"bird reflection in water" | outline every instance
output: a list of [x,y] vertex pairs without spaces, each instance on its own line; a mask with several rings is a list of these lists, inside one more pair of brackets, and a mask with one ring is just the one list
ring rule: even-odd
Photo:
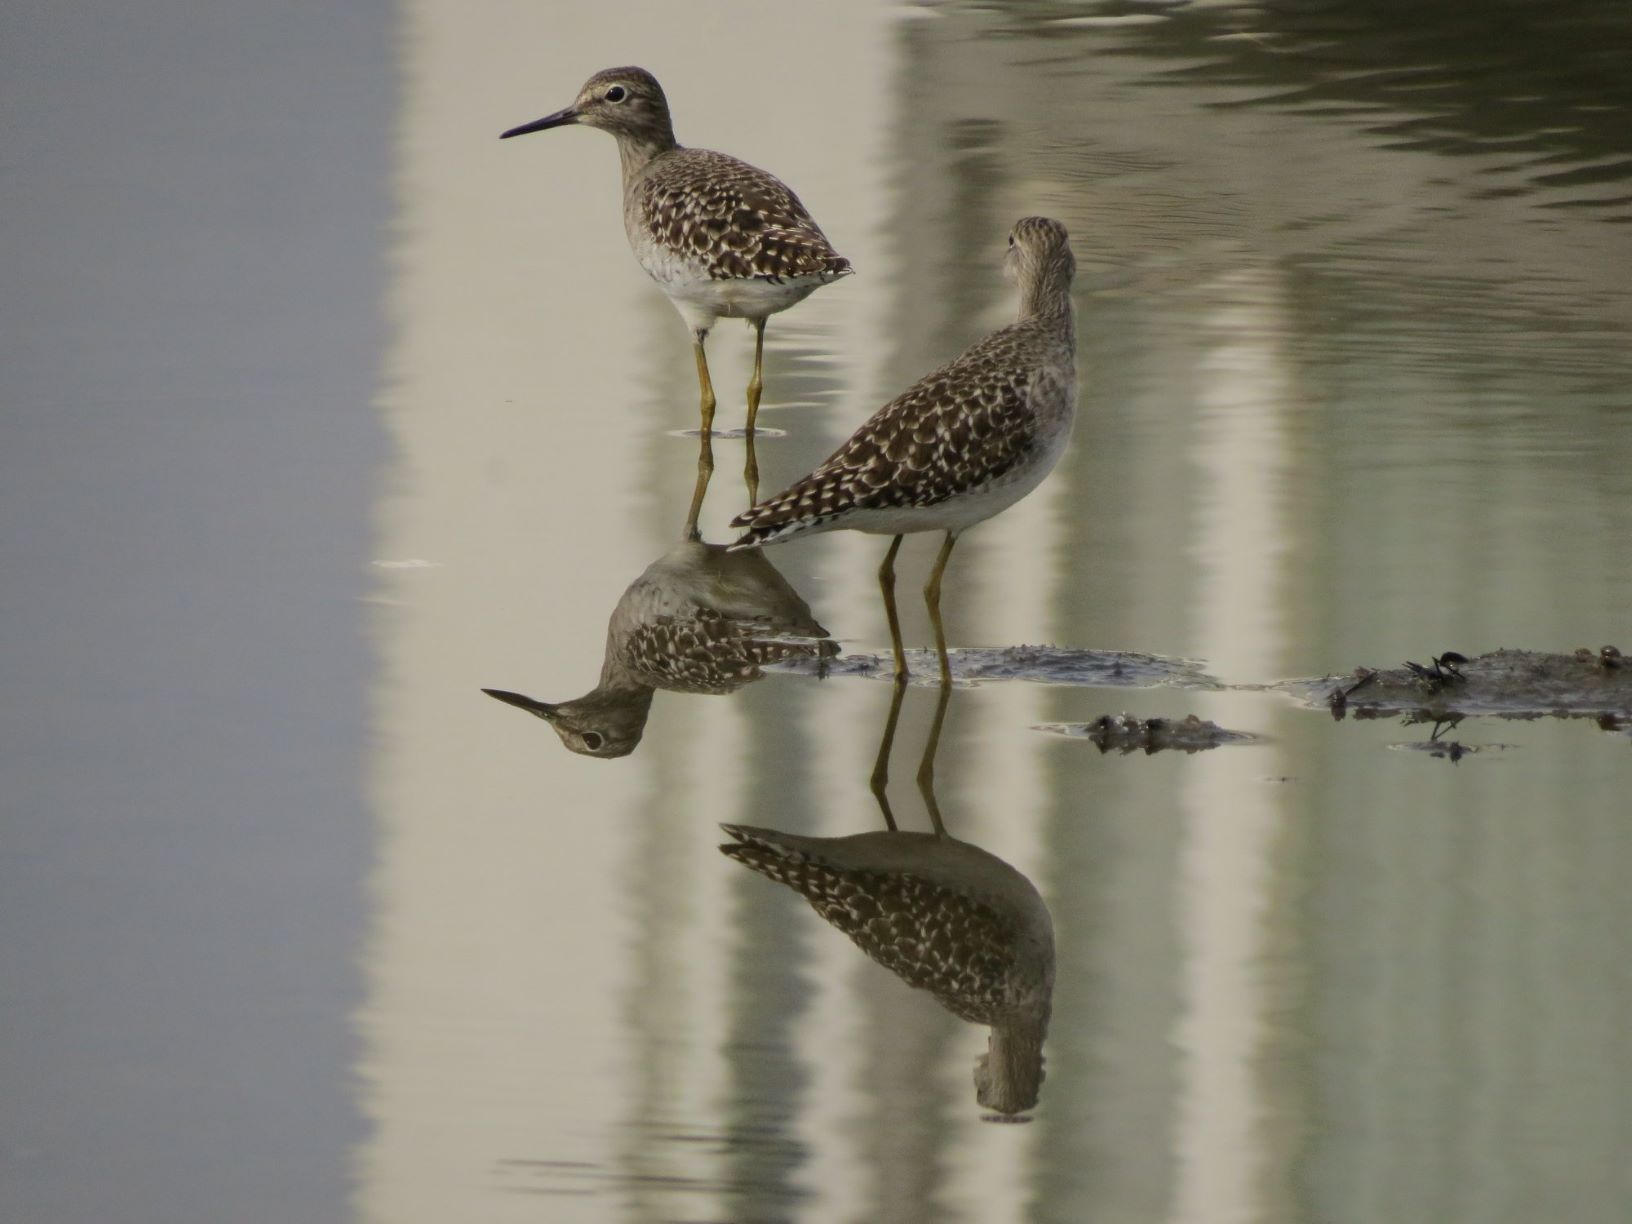
[[899,831],[885,793],[887,766],[905,688],[896,686],[872,781],[887,829],[844,837],[810,837],[739,825],[722,826],[735,841],[719,847],[725,855],[796,891],[870,957],[913,987],[929,991],[945,1008],[963,1020],[991,1027],[987,1050],[973,1071],[978,1104],[1006,1118],[1035,1108],[1044,1074],[1042,1049],[1050,1017],[1055,966],[1052,921],[1040,894],[1027,878],[1000,858],[946,833],[933,792],[933,761],[952,688],[944,685],[917,778],[935,829],[933,834]]
[[625,591],[610,617],[602,671],[596,687],[579,698],[555,704],[506,690],[483,689],[490,696],[546,720],[571,752],[608,759],[628,755],[641,741],[656,689],[695,694],[728,694],[762,677],[763,666],[792,658],[829,658],[838,650],[803,599],[759,551],[733,553],[695,538],[694,520],[688,519],[688,539],[652,563]]

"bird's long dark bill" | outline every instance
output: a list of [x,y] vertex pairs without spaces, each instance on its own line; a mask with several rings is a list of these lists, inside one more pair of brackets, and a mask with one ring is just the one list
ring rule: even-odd
[[505,139],[574,123],[578,117],[578,112],[571,106],[530,123],[513,128],[502,133],[500,138]]
[[483,688],[484,693],[500,701],[517,707],[542,718],[549,719],[556,712],[556,705],[538,701],[523,694],[509,691]]

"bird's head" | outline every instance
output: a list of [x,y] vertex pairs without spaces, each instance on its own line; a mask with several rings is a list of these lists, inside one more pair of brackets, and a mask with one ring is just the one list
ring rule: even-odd
[[1023,285],[1061,276],[1068,283],[1075,271],[1075,263],[1064,224],[1050,218],[1031,216],[1018,220],[1010,232],[1004,266],[1005,276],[1012,282]]
[[655,77],[644,69],[630,66],[606,69],[596,73],[585,82],[572,105],[535,121],[503,132],[502,139],[571,124],[600,128],[616,136],[644,140],[652,138],[673,140],[670,115],[664,92]]

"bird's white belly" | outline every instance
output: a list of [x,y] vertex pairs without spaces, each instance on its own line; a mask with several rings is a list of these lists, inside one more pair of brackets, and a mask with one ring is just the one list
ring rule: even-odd
[[1021,500],[1037,487],[1049,473],[1058,457],[1057,451],[1005,478],[931,506],[851,510],[833,523],[833,527],[889,535],[931,531],[961,531],[996,515]]
[[758,320],[790,308],[832,278],[817,276],[778,278],[711,278],[704,267],[654,240],[637,242],[634,252],[639,263],[666,294],[692,329],[709,328],[717,318],[726,317]]
[[1055,467],[1069,440],[1071,421],[1069,416],[1042,426],[1036,448],[1026,463],[997,480],[930,506],[849,510],[831,521],[830,529],[846,529],[889,535],[931,531],[961,531],[1000,513],[1035,490]]

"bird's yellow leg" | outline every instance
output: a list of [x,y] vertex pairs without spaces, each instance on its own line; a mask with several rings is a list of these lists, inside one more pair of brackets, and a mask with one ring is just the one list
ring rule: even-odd
[[940,607],[942,577],[957,537],[955,532],[948,531],[924,590],[924,596],[932,624],[943,685],[951,685],[951,673]]
[[714,468],[712,452],[712,426],[716,404],[704,348],[706,330],[698,330],[694,333],[694,353],[700,387],[700,443],[697,478],[685,525],[686,539],[697,539],[697,521]]
[[694,341],[694,354],[700,388],[700,404],[701,430],[706,435],[711,432],[716,406],[716,399],[712,384],[704,347],[707,334],[706,328],[693,331]]
[[904,681],[908,674],[894,593],[895,577],[894,564],[903,536],[897,535],[893,539],[881,565],[878,574],[890,631],[895,665],[895,675],[898,681]]

